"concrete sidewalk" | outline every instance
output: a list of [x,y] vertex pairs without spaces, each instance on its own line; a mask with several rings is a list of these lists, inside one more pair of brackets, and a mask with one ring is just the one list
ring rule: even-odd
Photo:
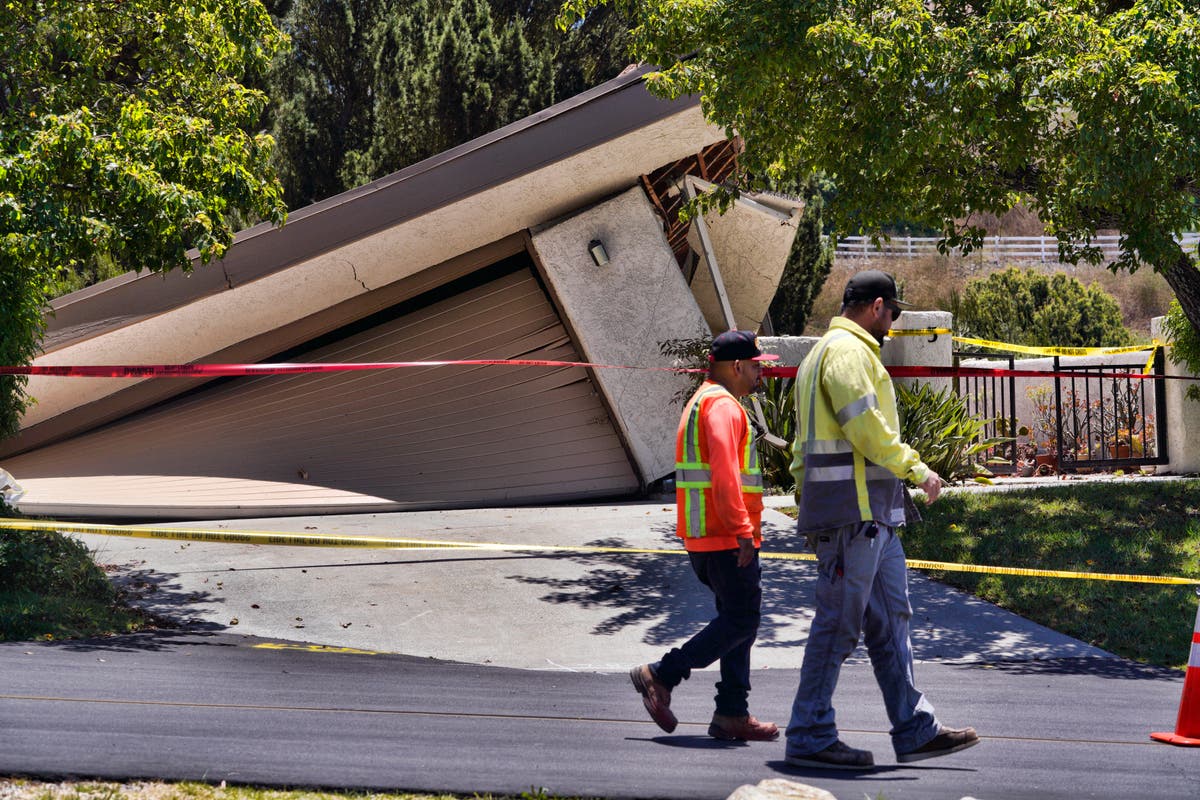
[[[189,623],[197,629],[458,661],[538,670],[617,671],[655,658],[699,629],[713,614],[710,594],[695,580],[675,533],[675,506],[669,501],[531,508],[460,510],[185,523],[178,527],[281,531],[477,542],[669,548],[680,554],[529,554],[459,550],[358,550],[194,543],[92,535],[79,536],[150,611]],[[910,571],[914,649],[918,660],[960,662],[1113,656]],[[813,562],[764,560],[764,616],[754,657],[755,669],[798,668],[807,632],[815,571]],[[764,516],[764,550],[803,552],[790,518],[769,507]],[[854,658],[866,660],[861,647]]]

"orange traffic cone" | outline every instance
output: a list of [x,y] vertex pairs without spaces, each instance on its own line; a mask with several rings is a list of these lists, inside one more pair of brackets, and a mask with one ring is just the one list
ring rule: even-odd
[[1150,734],[1152,739],[1181,746],[1200,746],[1200,608],[1196,620],[1176,727],[1175,733],[1155,732]]

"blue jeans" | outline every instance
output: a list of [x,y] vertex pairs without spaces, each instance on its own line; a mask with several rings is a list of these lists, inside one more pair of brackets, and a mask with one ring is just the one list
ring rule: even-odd
[[752,562],[746,567],[737,567],[738,549],[721,551],[689,553],[692,566],[699,580],[712,591],[715,597],[717,616],[681,647],[673,649],[651,668],[658,680],[671,689],[690,676],[691,670],[706,667],[720,659],[720,680],[716,685],[716,714],[742,717],[748,714],[748,696],[750,689],[750,651],[756,637],[760,618],[761,596],[761,569],[757,551]]
[[858,523],[808,536],[818,560],[815,612],[805,650],[800,681],[786,734],[788,755],[808,755],[821,751],[838,740],[832,698],[844,660],[853,652],[862,633],[890,721],[892,743],[897,755],[916,750],[936,736],[939,726],[931,705],[915,687],[909,627],[912,611],[909,601],[905,557],[900,541],[893,528],[876,523]]

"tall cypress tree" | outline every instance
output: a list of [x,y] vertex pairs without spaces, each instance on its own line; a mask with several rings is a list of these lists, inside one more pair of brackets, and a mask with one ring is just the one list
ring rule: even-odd
[[292,37],[293,49],[274,64],[270,78],[271,93],[278,104],[273,129],[277,145],[275,160],[289,205],[295,207],[335,194],[346,188],[340,179],[344,153],[364,147],[370,130],[372,77],[370,38],[385,4],[382,0],[294,0],[282,26]]
[[407,5],[382,18],[372,40],[373,113],[370,121],[371,132],[363,149],[346,153],[341,182],[347,188],[364,183],[420,160],[428,154],[430,131],[441,125],[434,117],[430,99],[435,79],[431,59],[442,34],[443,18],[431,13],[427,0],[411,0]]
[[769,314],[774,332],[778,335],[801,335],[810,316],[813,302],[820,292],[831,269],[834,249],[830,240],[823,232],[822,212],[823,202],[820,179],[814,174],[806,182],[801,192],[805,205],[799,223],[797,233],[776,294],[769,308]]
[[277,160],[289,205],[296,208],[389,173],[495,129],[614,76],[624,65],[624,43],[629,40],[624,19],[608,6],[592,11],[584,21],[564,34],[553,26],[558,0],[293,0],[281,25],[293,40],[293,52],[274,66],[270,86],[277,105],[273,127],[278,143]]

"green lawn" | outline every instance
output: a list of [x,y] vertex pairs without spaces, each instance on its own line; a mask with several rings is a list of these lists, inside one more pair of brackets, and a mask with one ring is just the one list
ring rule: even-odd
[[[1087,572],[1200,577],[1200,480],[1128,482],[1060,483],[1052,487],[1007,491],[968,490],[944,494],[933,506],[921,506],[925,521],[903,532],[907,557],[961,563]],[[928,570],[929,576],[967,591],[1046,626],[1128,658],[1157,665],[1181,667],[1187,662],[1198,600],[1193,587],[1056,578],[1033,578]]]

